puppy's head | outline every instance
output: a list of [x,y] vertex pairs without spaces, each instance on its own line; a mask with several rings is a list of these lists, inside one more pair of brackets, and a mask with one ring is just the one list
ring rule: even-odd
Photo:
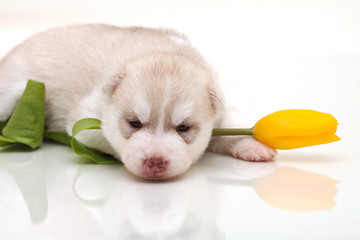
[[109,96],[109,104],[103,116],[103,128],[105,136],[127,169],[140,177],[151,179],[166,179],[182,174],[200,157],[206,148],[210,139],[215,118],[214,89],[212,77],[206,68],[202,67],[186,57],[168,54],[157,54],[135,59],[127,64],[118,81],[113,81],[105,87],[105,91]]

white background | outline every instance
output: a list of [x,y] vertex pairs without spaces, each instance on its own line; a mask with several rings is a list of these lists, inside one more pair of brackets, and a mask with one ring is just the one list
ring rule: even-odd
[[[175,181],[163,183],[151,183],[139,181],[131,176],[120,166],[83,165],[83,160],[76,158],[67,147],[47,143],[40,151],[27,153],[0,152],[0,239],[279,239],[357,239],[360,235],[360,160],[358,156],[360,111],[360,0],[302,0],[204,1],[186,0],[176,1],[128,0],[78,1],[62,0],[32,1],[18,0],[0,1],[0,57],[30,35],[54,26],[83,23],[108,23],[123,26],[139,25],[153,27],[170,27],[187,34],[194,44],[216,70],[228,101],[242,111],[252,123],[268,113],[287,108],[306,108],[331,113],[339,120],[338,134],[343,140],[332,144],[288,151],[280,151],[275,162],[268,164],[249,164],[229,158],[211,154],[206,155],[189,173]],[[299,212],[277,208],[261,200],[254,190],[253,182],[261,176],[265,176],[277,168],[290,167],[338,180],[335,206],[329,209]],[[75,178],[80,171],[81,178]]]

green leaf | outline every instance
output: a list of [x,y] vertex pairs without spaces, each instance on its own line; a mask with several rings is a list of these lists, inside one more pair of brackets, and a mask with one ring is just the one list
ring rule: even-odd
[[62,143],[66,145],[71,146],[72,137],[65,133],[59,132],[48,132],[45,128],[44,134],[44,138],[49,139]]
[[84,157],[89,158],[95,162],[95,163],[102,164],[111,164],[120,163],[119,161],[112,156],[87,147],[83,144],[77,141],[75,137],[76,135],[82,131],[92,129],[101,129],[101,122],[99,119],[89,118],[84,118],[86,119],[82,119],[75,123],[72,130],[72,135],[73,135],[71,143],[73,151],[78,155]]
[[[16,142],[15,141],[11,140],[0,135],[0,147],[2,147],[10,145]],[[0,132],[3,129],[7,122],[0,122]]]
[[0,122],[0,131],[2,131],[2,130],[5,126],[7,123],[7,121],[3,122]]
[[0,135],[0,147],[2,147],[10,145],[16,143],[15,141],[8,139]]
[[75,123],[72,129],[72,136],[74,137],[79,133],[84,130],[95,129],[101,129],[101,122],[99,119],[91,118],[84,118],[86,119],[81,119]]
[[43,139],[43,134],[45,122],[44,118],[44,109],[45,87],[44,83],[39,82],[31,80],[28,80],[27,85],[23,94],[14,112],[8,121],[5,126],[3,124],[2,135],[3,135],[0,139],[1,143],[8,142],[8,144],[18,142],[27,145],[34,149],[42,145]]

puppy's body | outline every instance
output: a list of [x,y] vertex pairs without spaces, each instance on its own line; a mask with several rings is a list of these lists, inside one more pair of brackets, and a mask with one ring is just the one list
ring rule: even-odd
[[[71,129],[75,122],[82,118],[92,117],[101,119],[103,124],[102,129],[83,133],[79,139],[90,147],[112,154],[123,161],[126,167],[135,174],[147,178],[169,178],[185,172],[201,155],[209,143],[212,129],[221,122],[222,106],[223,101],[212,72],[201,56],[191,45],[186,37],[170,30],[160,30],[140,28],[121,28],[105,25],[84,25],[53,29],[33,36],[12,50],[0,63],[0,121],[7,120],[13,111],[24,89],[28,79],[46,82],[46,98],[45,103],[46,125],[49,130],[71,133]],[[237,157],[249,160],[269,160],[275,155],[274,151],[252,139],[230,138],[217,138],[211,146],[214,151],[231,154]],[[244,143],[238,147],[239,142]],[[235,149],[240,148],[241,152]]]

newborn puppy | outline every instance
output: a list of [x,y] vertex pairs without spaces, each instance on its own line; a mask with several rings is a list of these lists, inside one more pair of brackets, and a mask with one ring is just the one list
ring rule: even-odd
[[82,118],[99,118],[102,122],[102,129],[89,131],[79,134],[79,140],[88,146],[113,155],[122,161],[129,171],[141,177],[151,179],[166,179],[182,174],[195,162],[199,159],[209,144],[209,151],[228,154],[241,159],[253,161],[264,161],[271,160],[277,152],[252,138],[234,137],[215,137],[210,144],[212,128],[226,126],[231,119],[223,118],[225,110],[222,97],[214,75],[197,50],[193,48],[186,37],[173,31],[141,28],[121,28],[105,25],[80,25],[52,29],[29,38],[23,43],[13,49],[0,63],[0,121],[5,121],[10,117],[29,79],[40,81],[46,83],[46,95],[45,104],[46,126],[49,131],[67,132],[71,136],[71,129],[75,122]]

